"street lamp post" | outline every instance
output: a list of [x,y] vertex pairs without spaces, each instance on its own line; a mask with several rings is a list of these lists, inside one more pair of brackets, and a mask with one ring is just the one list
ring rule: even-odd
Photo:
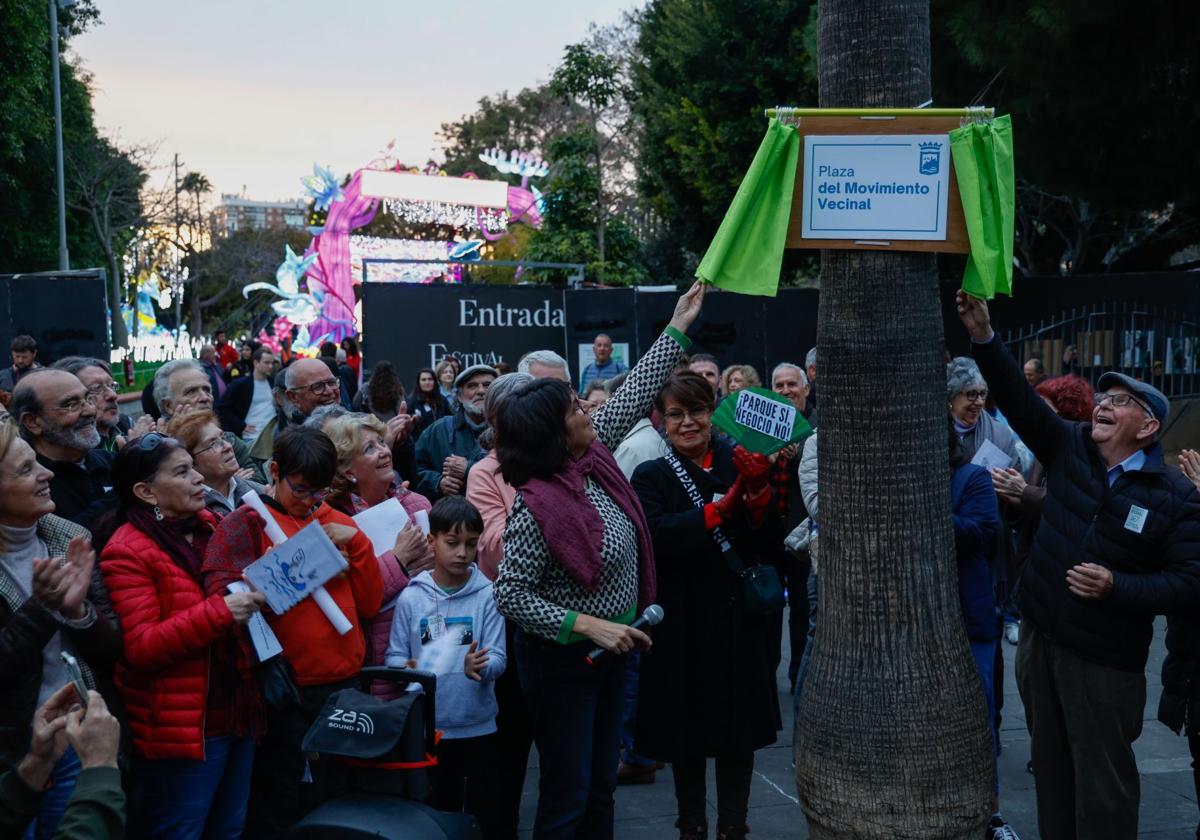
[[[53,99],[55,127],[57,198],[58,212],[59,264],[59,270],[64,271],[70,270],[66,234],[64,159],[60,85],[58,7],[59,0],[49,0]],[[74,5],[73,0],[68,0],[63,7],[68,8]]]

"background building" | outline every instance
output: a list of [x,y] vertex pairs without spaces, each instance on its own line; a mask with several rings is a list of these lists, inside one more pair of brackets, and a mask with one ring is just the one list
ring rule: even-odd
[[258,201],[234,194],[222,194],[220,204],[214,211],[214,230],[227,234],[246,229],[263,229],[304,228],[308,203],[302,200],[284,201]]

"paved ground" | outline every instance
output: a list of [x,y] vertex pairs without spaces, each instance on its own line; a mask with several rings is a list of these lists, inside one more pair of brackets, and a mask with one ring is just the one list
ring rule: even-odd
[[[1192,840],[1199,819],[1187,743],[1154,720],[1160,691],[1159,673],[1164,654],[1162,641],[1164,626],[1160,619],[1147,670],[1148,694],[1144,733],[1135,746],[1143,783],[1139,837],[1154,840]],[[755,840],[808,837],[807,827],[795,793],[790,754],[791,704],[787,699],[786,662],[780,667],[781,701],[785,727],[778,745],[758,752],[751,796],[750,823]],[[1029,755],[1029,739],[1011,668],[1015,648],[1004,644],[1006,661],[1005,709],[1003,714],[1000,768],[1003,811],[1023,840],[1038,840],[1033,779],[1025,770]],[[667,840],[675,836],[675,807],[670,769],[658,772],[655,784],[618,787],[616,809],[616,837]],[[522,812],[523,837],[530,837],[537,795],[537,755],[533,755]],[[715,792],[712,786],[710,765],[709,822],[715,825]]]

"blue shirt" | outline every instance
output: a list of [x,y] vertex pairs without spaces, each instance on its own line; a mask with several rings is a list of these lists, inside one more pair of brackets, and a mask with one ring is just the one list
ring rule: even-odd
[[1119,476],[1124,472],[1138,470],[1142,469],[1146,461],[1146,456],[1143,450],[1138,450],[1119,464],[1114,466],[1107,471],[1107,484],[1111,488]]
[[593,362],[586,366],[581,375],[579,393],[583,393],[589,384],[596,380],[607,380],[629,370],[628,366],[614,359],[610,359],[607,364],[600,366]]

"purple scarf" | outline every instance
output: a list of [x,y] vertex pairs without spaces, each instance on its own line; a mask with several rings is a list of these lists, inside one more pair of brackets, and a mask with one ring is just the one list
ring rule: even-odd
[[[165,518],[159,521],[150,510],[141,505],[131,505],[127,515],[129,523],[149,536],[170,555],[176,564],[199,580],[204,553],[214,530],[199,515],[178,519]],[[189,533],[192,537],[191,542],[185,538]]]
[[518,488],[541,530],[551,553],[571,578],[591,593],[598,588],[602,562],[601,551],[604,529],[602,518],[585,494],[585,480],[589,476],[607,493],[633,523],[637,535],[639,564],[638,611],[653,603],[656,595],[656,575],[650,531],[639,499],[609,450],[597,438],[579,459],[570,459],[549,479],[533,478]]

